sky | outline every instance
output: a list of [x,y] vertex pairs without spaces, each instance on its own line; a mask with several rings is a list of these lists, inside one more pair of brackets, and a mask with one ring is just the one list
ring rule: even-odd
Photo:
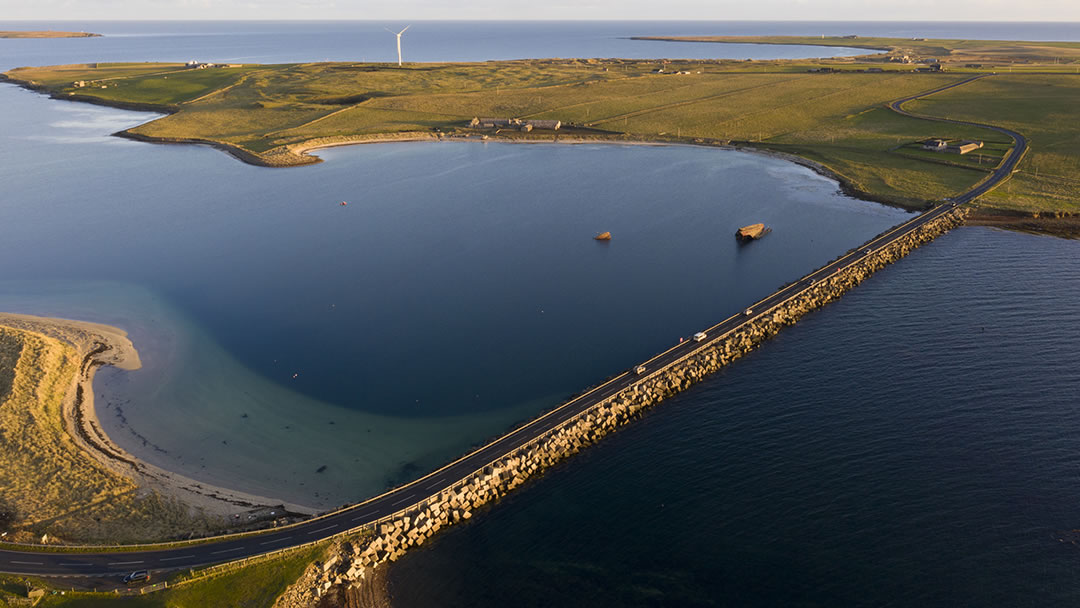
[[1080,0],[753,0],[593,0],[554,0],[543,3],[532,0],[385,0],[378,2],[371,0],[0,0],[0,23],[13,20],[227,19],[303,19],[420,20],[424,19],[573,20],[595,19],[610,20],[811,20],[986,21],[1063,21],[1080,22]]

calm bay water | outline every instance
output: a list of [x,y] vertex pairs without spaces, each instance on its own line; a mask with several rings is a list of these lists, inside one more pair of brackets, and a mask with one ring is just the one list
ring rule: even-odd
[[[206,481],[322,507],[359,498],[418,474],[749,302],[904,218],[904,213],[837,195],[835,184],[789,163],[745,154],[679,147],[390,144],[327,150],[322,165],[291,170],[251,168],[208,148],[154,146],[107,137],[153,116],[51,100],[5,84],[0,93],[0,310],[88,319],[128,329],[147,367],[133,374],[104,369],[97,384],[101,420],[119,443],[149,460]],[[778,337],[756,353],[516,494],[483,516],[409,555],[394,572],[393,588],[400,605],[1056,605],[1077,603],[1074,548],[1055,540],[1077,522],[1075,407],[1080,398],[1076,243],[966,228],[934,243]],[[539,57],[804,57],[844,50],[634,42],[631,35],[805,34],[1076,40],[1076,24],[638,22],[634,23],[416,23],[405,37],[406,60],[428,61]],[[108,34],[101,39],[0,41],[0,67],[98,61],[187,60],[270,62],[392,59],[383,23],[49,23],[0,23],[0,28],[83,29]],[[731,231],[754,220],[773,224],[775,234],[745,249],[734,246]],[[616,235],[607,245],[589,238],[604,229]]]
[[[686,147],[450,143],[397,143],[327,149],[321,164],[287,171],[247,166],[208,147],[147,145],[106,136],[146,115],[47,99],[19,88],[1,87],[0,103],[13,111],[0,119],[0,174],[7,196],[0,218],[7,231],[0,245],[0,309],[110,322],[130,331],[146,367],[135,373],[104,369],[96,383],[103,424],[120,444],[156,464],[213,483],[323,507],[353,501],[428,471],[477,443],[660,350],[902,220],[906,213],[839,195],[835,183],[791,163],[751,154]],[[757,221],[770,223],[775,233],[755,246],[739,248],[732,235],[736,227]],[[611,243],[596,243],[591,236],[606,229],[616,236]]]
[[473,519],[409,554],[391,570],[395,607],[446,606],[1065,606],[1080,603],[1080,547],[1058,541],[1079,527],[1080,401],[1080,243],[972,227],[955,231],[884,270],[839,301],[803,320],[750,356],[677,398]]

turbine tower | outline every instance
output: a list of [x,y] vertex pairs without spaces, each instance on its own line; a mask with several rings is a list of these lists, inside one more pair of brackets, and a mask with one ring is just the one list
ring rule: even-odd
[[401,37],[404,32],[412,26],[411,25],[407,26],[399,32],[394,32],[387,28],[383,28],[387,31],[393,34],[395,34],[397,43],[398,64],[400,68],[402,66],[401,43]]

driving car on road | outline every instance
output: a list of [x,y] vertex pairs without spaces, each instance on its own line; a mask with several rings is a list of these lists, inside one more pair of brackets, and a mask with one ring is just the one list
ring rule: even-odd
[[134,571],[128,574],[123,577],[123,582],[128,585],[132,585],[149,581],[151,579],[149,570],[137,570],[139,571]]

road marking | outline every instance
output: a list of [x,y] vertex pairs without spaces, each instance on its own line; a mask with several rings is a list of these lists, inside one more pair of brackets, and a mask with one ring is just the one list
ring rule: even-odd
[[162,558],[158,561],[166,562],[164,561],[173,561],[185,559],[191,559],[197,557],[194,555],[190,555],[186,556],[166,558]]
[[216,551],[211,553],[212,554],[219,554],[224,553],[241,550],[243,548],[241,547],[234,547],[234,548]]
[[81,566],[91,566],[94,564],[88,563],[59,563],[61,564],[57,564],[62,567]]
[[43,563],[39,562],[34,562],[16,561],[12,560],[10,563],[14,564],[27,565],[44,565]]
[[283,541],[287,540],[291,538],[291,536],[289,537],[285,537],[259,543],[261,545],[265,545]]
[[440,479],[425,487],[427,488],[424,489],[431,489],[435,487],[437,485],[443,482],[443,478],[440,478]]
[[375,511],[370,511],[359,515],[351,520],[352,521],[358,521],[364,518],[374,514],[377,512]]
[[143,563],[143,560],[136,560],[138,561],[117,562],[108,564],[109,566],[130,565],[139,564]]
[[392,506],[395,506],[412,499],[412,497],[408,496],[406,496],[406,497],[396,502],[392,503]]
[[338,527],[337,523],[308,533],[310,535],[316,534],[334,528]]

